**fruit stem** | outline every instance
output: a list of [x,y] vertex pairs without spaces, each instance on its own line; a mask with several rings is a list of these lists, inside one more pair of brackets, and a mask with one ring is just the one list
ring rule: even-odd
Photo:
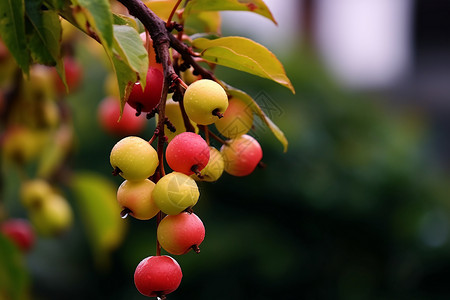
[[209,137],[210,136],[222,144],[228,144],[228,142],[224,140],[212,132],[211,132],[207,126],[203,126],[199,128],[202,128],[205,133],[205,137],[206,135],[206,131],[208,134],[208,139]]
[[116,166],[112,172],[113,177],[114,176],[118,176],[122,171],[121,169]]
[[121,218],[123,219],[127,218],[130,213],[132,213],[132,211],[128,208],[125,207],[120,213]]
[[199,249],[198,245],[195,245],[191,246],[191,247],[195,253],[199,254],[200,252],[200,247]]
[[[157,238],[156,241],[156,256],[160,256],[161,254],[161,246]],[[161,221],[163,217],[163,214],[160,210],[157,215],[156,222],[158,228],[159,224]]]
[[215,108],[212,112],[212,115],[216,116],[220,119],[224,116],[217,107],[216,110]]
[[172,21],[173,16],[175,12],[182,0],[178,0],[174,7],[173,8],[171,12],[167,21],[166,27],[169,28]]

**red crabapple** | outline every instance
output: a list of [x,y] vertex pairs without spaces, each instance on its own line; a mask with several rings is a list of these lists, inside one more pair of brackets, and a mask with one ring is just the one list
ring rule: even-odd
[[225,165],[224,169],[228,173],[235,176],[244,176],[248,175],[253,172],[256,167],[262,158],[262,150],[260,145],[257,140],[252,137],[248,135],[243,135],[235,139],[229,140],[228,143],[222,146],[220,151],[224,159]]
[[178,214],[190,207],[194,206],[197,202],[200,194],[199,193],[198,187],[194,179],[180,172],[172,172],[162,177],[156,184],[152,192],[152,196],[156,204],[163,213],[170,215]]
[[17,218],[9,219],[5,221],[0,224],[0,232],[7,237],[21,250],[25,252],[29,251],[33,247],[35,240],[35,235],[32,227],[28,220]]
[[205,235],[205,228],[200,218],[193,213],[183,212],[176,215],[168,215],[162,219],[157,228],[157,238],[162,247],[168,252],[174,255],[181,255],[187,253],[192,249],[199,254],[200,251],[198,247],[204,239]]
[[[82,67],[73,57],[69,56],[65,56],[63,60],[64,64],[66,81],[69,91],[72,91],[78,87],[81,81],[82,77]],[[55,84],[58,92],[62,93],[66,93],[66,88],[63,83],[63,82],[57,73],[55,68],[54,70]]]
[[114,135],[123,136],[137,134],[142,131],[146,123],[145,117],[141,116],[135,116],[134,110],[130,107],[128,103],[125,103],[123,110],[122,116],[119,121],[120,113],[120,100],[112,96],[108,96],[103,99],[100,103],[98,109],[98,116],[99,122],[102,128],[107,132]]
[[119,204],[122,208],[127,210],[130,215],[137,219],[143,220],[147,220],[152,218],[159,212],[159,208],[156,205],[152,197],[152,192],[154,188],[155,184],[148,179],[137,181],[133,181],[125,180],[119,187],[117,193],[117,200]]
[[[156,62],[156,55],[155,50],[153,46],[153,41],[150,36],[146,34],[146,32],[145,31],[140,34],[140,36],[144,45],[148,51],[149,62],[149,66],[159,69],[160,71],[164,71],[163,70],[162,64]],[[147,45],[147,36],[149,37],[149,42]]]
[[110,162],[115,171],[125,179],[130,180],[143,180],[154,174],[159,163],[157,152],[148,142],[141,138],[136,136],[130,136],[122,139],[114,145],[110,155]]
[[135,285],[139,292],[144,295],[150,297],[162,297],[176,290],[180,285],[182,277],[182,270],[176,260],[169,256],[162,255],[164,256],[149,256],[141,261],[136,268],[134,275],[134,279]]
[[149,112],[153,110],[160,102],[161,94],[163,86],[163,79],[164,77],[162,72],[160,69],[150,66],[147,73],[146,80],[146,85],[144,91],[142,88],[140,82],[136,82],[132,89],[127,102],[132,107],[136,110],[138,115],[141,112]]
[[208,125],[217,121],[221,117],[228,107],[228,98],[226,93],[222,86],[213,80],[205,79],[200,79],[189,85],[185,92],[183,100],[186,113],[193,122],[203,125]]
[[200,172],[208,163],[210,156],[210,152],[209,147],[205,140],[198,134],[191,132],[183,132],[173,138],[166,148],[166,159],[169,166],[175,171],[189,175]]
[[224,114],[223,118],[220,119],[214,123],[215,126],[220,133],[224,136],[228,138],[235,138],[243,134],[246,134],[251,128],[253,124],[253,113],[249,106],[241,100],[237,98],[231,98],[227,109]]

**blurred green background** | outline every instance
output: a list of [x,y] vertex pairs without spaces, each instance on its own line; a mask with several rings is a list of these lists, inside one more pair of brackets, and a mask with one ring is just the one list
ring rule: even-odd
[[[285,134],[289,142],[289,150],[284,154],[281,145],[267,128],[258,121],[250,134],[258,138],[263,148],[265,168],[256,170],[251,176],[239,178],[226,174],[216,183],[199,183],[201,197],[194,210],[206,226],[206,236],[199,255],[192,253],[175,257],[181,266],[184,274],[180,288],[167,297],[172,299],[446,299],[450,297],[449,187],[450,180],[442,158],[435,155],[439,150],[432,114],[418,104],[408,102],[410,94],[391,90],[358,90],[346,88],[330,74],[313,43],[307,39],[300,39],[279,57],[296,90],[295,95],[275,83],[236,71],[218,68],[217,76],[233,86],[243,90],[253,97]],[[120,246],[102,259],[95,255],[88,238],[89,227],[85,222],[76,195],[68,188],[66,192],[76,216],[75,223],[69,232],[58,238],[40,238],[35,248],[23,258],[29,276],[32,299],[145,299],[134,287],[133,273],[140,260],[155,253],[156,243],[155,220],[141,221],[130,218],[123,220],[127,225],[124,239]],[[76,53],[85,70],[81,88],[67,97],[74,119],[76,146],[70,166],[76,173],[105,177],[117,187],[123,180],[110,175],[109,152],[119,138],[102,132],[97,120],[97,104],[106,95],[103,86],[108,70],[85,44],[80,43]],[[5,205],[11,216],[24,216],[23,210],[17,202],[19,180],[15,170],[3,170]],[[155,125],[152,119],[141,137],[150,138]]]

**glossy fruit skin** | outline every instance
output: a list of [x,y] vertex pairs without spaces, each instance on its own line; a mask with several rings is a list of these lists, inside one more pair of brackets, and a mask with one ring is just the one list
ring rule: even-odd
[[183,132],[173,138],[173,139],[168,145],[166,149],[166,159],[169,166],[175,171],[190,175],[196,173],[193,171],[201,171],[208,163],[210,156],[210,152],[209,147],[205,140],[198,134],[191,132]]
[[98,119],[102,129],[112,135],[121,136],[135,135],[140,133],[144,128],[146,121],[145,116],[136,116],[134,111],[126,102],[124,107],[122,116],[120,119],[120,100],[112,96],[108,96],[103,99],[100,103],[98,107]]
[[184,105],[187,115],[192,121],[202,125],[208,125],[217,121],[219,117],[213,114],[214,110],[222,114],[225,112],[228,106],[228,98],[226,92],[219,84],[212,80],[206,79],[202,79],[194,82],[186,89],[184,97]]
[[220,133],[224,136],[228,138],[235,138],[239,136],[247,133],[251,128],[253,124],[253,113],[250,107],[241,100],[237,98],[231,98],[227,109],[224,114],[223,118],[220,119],[214,123],[215,126]]
[[25,219],[17,218],[9,219],[0,224],[0,232],[11,240],[18,248],[24,252],[30,251],[34,245],[35,241],[35,236],[34,231],[29,221]]
[[71,207],[65,198],[58,194],[54,193],[39,206],[29,210],[29,214],[30,220],[34,227],[37,233],[43,236],[53,237],[63,233],[69,229],[73,221],[73,213]]
[[175,255],[182,255],[190,251],[195,247],[197,248],[203,241],[205,237],[205,228],[203,223],[199,217],[193,213],[183,212],[176,215],[168,215],[161,220],[157,229],[157,238],[162,247],[169,253]]
[[147,179],[137,181],[133,181],[125,180],[119,187],[117,193],[117,200],[122,209],[127,208],[132,212],[128,213],[136,219],[147,220],[152,218],[159,212],[159,208],[156,205],[152,197],[152,192],[154,188],[155,184],[151,181]]
[[[170,131],[167,126],[168,125],[164,125],[165,127],[165,134],[167,137],[169,142],[176,136],[181,133],[186,131],[186,129],[180,108],[178,103],[171,99],[166,100],[165,115],[169,120],[175,128],[177,130],[174,132]],[[197,134],[199,130],[197,125],[195,123],[191,122],[191,124],[194,128],[194,129]]]
[[161,256],[149,256],[141,261],[136,268],[134,275],[134,279],[135,285],[139,292],[144,295],[150,297],[155,297],[169,294],[177,289],[181,283],[182,273],[180,265],[172,257],[163,255]]
[[212,182],[216,181],[222,176],[224,169],[224,160],[221,153],[215,148],[213,147],[209,147],[210,151],[210,158],[207,165],[206,166],[200,173],[201,177],[200,177],[195,174],[192,175],[192,178],[197,181],[201,181]]
[[121,169],[119,174],[125,179],[130,180],[142,180],[147,178],[154,174],[159,162],[156,150],[145,140],[136,136],[130,136],[122,139],[114,145],[110,155],[110,162],[112,167]]
[[194,179],[180,172],[173,172],[164,176],[157,182],[153,191],[152,196],[156,204],[163,213],[170,215],[174,215],[179,213],[190,207],[193,207],[197,202],[200,194],[199,193],[198,187]]
[[152,111],[160,102],[161,94],[163,86],[163,74],[161,70],[157,68],[150,66],[147,73],[146,80],[146,85],[144,90],[142,90],[141,84],[138,82],[134,85],[129,96],[127,103],[137,111],[148,112]]
[[243,135],[235,139],[229,140],[228,143],[222,146],[220,151],[224,159],[225,165],[225,171],[230,174],[236,176],[246,176],[252,173],[262,158],[262,151],[261,147],[257,141],[252,137],[248,135]]

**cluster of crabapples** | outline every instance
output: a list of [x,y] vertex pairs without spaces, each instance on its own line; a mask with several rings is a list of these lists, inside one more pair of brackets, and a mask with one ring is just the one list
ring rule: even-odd
[[[119,187],[117,193],[117,200],[122,209],[122,218],[128,215],[141,220],[148,220],[160,214],[157,230],[157,241],[164,250],[173,255],[182,255],[192,250],[199,253],[199,247],[205,236],[204,222],[192,211],[200,196],[197,181],[213,182],[219,179],[224,171],[235,176],[245,176],[251,174],[262,158],[262,150],[257,140],[247,134],[253,123],[253,115],[246,104],[237,98],[229,98],[223,87],[217,82],[207,79],[198,79],[186,87],[182,103],[169,98],[165,104],[165,137],[168,143],[164,151],[164,155],[159,155],[151,144],[153,140],[148,141],[136,136],[127,136],[118,141],[111,150],[110,163],[114,169],[113,174],[122,176],[125,180]],[[170,256],[157,254],[146,258],[140,262],[135,271],[134,279],[137,289],[144,295],[161,297],[177,289],[181,281],[182,273],[179,264]],[[158,105],[158,101],[150,96],[137,99],[131,93],[129,101],[136,110],[138,115],[142,112],[153,112]],[[205,127],[214,124],[219,133],[227,138],[219,150],[209,144],[209,139],[204,139],[198,132],[202,127],[207,135]],[[187,132],[182,108],[192,125],[193,130]],[[165,174],[163,158],[172,172]],[[147,82],[147,86],[155,86],[154,82]]]

